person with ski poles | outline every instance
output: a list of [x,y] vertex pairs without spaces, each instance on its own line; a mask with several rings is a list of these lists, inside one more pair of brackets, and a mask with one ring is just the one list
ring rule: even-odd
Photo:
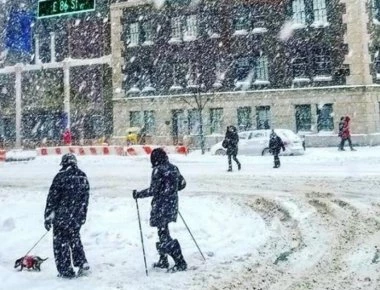
[[[157,227],[159,242],[156,243],[156,247],[159,254],[159,261],[152,265],[156,268],[168,269],[169,272],[183,271],[187,269],[187,264],[183,257],[180,245],[177,239],[173,239],[170,234],[169,227],[169,222],[176,222],[178,214],[178,191],[183,190],[186,186],[186,181],[176,166],[170,163],[166,152],[161,148],[156,148],[151,152],[150,160],[153,168],[150,187],[141,191],[133,190],[133,199],[149,197],[153,197],[151,204],[152,206],[150,214],[150,226]],[[175,263],[173,267],[169,269],[168,255],[172,257]]]
[[87,261],[80,236],[80,232],[81,226],[86,222],[90,187],[86,174],[78,168],[76,156],[71,153],[63,155],[60,165],[63,167],[54,178],[48,194],[44,217],[46,230],[49,231],[53,226],[53,243],[55,262],[59,274],[58,277],[71,279],[77,277],[72,267],[71,263],[72,259],[74,267],[79,267],[77,276],[82,276],[87,274],[90,268]]

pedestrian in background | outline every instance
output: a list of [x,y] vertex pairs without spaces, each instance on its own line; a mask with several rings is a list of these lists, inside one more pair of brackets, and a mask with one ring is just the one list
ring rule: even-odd
[[232,170],[232,158],[236,163],[239,171],[240,169],[241,171],[241,164],[237,158],[238,150],[239,135],[238,135],[236,127],[231,125],[227,127],[227,129],[224,140],[223,141],[222,146],[227,149],[228,163],[228,170],[226,171],[231,172]]
[[344,147],[345,141],[347,140],[350,147],[351,151],[357,151],[353,147],[351,139],[350,124],[350,117],[348,116],[347,115],[344,119],[343,127],[341,137],[341,141],[339,150],[343,151],[345,150]]
[[281,164],[280,163],[279,155],[282,147],[283,152],[284,150],[285,152],[285,147],[283,142],[281,138],[277,135],[273,129],[272,130],[270,136],[270,138],[269,145],[268,145],[270,153],[272,153],[274,157],[274,167],[272,168],[279,168]]
[[338,137],[340,137],[340,142],[338,148],[339,150],[341,149],[341,145],[340,144],[341,144],[343,139],[342,136],[344,125],[344,121],[345,117],[342,116],[340,119],[340,121],[338,125]]

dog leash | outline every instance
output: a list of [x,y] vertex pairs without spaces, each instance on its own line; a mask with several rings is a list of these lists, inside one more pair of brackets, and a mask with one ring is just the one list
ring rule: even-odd
[[24,257],[28,255],[39,243],[48,233],[50,231],[45,231],[47,232],[42,235],[42,236],[33,246],[24,256]]

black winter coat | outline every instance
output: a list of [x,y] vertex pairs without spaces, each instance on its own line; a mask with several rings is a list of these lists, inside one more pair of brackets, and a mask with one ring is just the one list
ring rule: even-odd
[[227,144],[227,155],[237,155],[238,151],[238,147],[239,137],[238,133],[235,131],[233,132],[227,131],[225,136],[225,140]]
[[71,165],[61,169],[52,182],[47,199],[45,211],[45,220],[52,220],[53,226],[63,228],[78,228],[86,222],[90,186],[86,174],[75,165]]
[[278,154],[280,152],[281,148],[285,151],[285,147],[283,142],[281,138],[277,135],[273,138],[271,136],[269,143],[269,149],[272,154]]
[[150,215],[150,225],[153,227],[159,227],[175,221],[177,220],[178,210],[178,192],[186,187],[186,182],[182,175],[180,174],[179,169],[168,161],[167,161],[153,168],[150,187],[144,190],[137,192],[136,197],[141,198],[153,196],[151,204],[152,207]]

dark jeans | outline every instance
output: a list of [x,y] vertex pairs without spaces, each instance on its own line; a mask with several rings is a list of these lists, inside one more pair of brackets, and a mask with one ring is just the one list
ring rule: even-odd
[[58,272],[63,276],[71,276],[75,274],[71,264],[71,254],[72,258],[74,267],[81,267],[87,262],[84,251],[82,243],[80,237],[80,228],[74,229],[71,228],[67,229],[68,228],[53,227],[53,242],[55,261]]
[[274,161],[274,165],[277,166],[281,165],[280,164],[280,161],[279,156],[280,150],[274,149],[276,150],[273,150]]
[[236,154],[228,154],[228,166],[229,170],[232,170],[232,160],[230,159],[233,159],[236,163],[236,165],[237,163],[239,170],[241,165],[238,159],[237,158]]
[[347,140],[350,148],[353,149],[353,147],[352,142],[350,137],[346,137],[348,138],[341,138],[341,142],[339,148],[341,150],[345,149],[344,148],[345,141]]

